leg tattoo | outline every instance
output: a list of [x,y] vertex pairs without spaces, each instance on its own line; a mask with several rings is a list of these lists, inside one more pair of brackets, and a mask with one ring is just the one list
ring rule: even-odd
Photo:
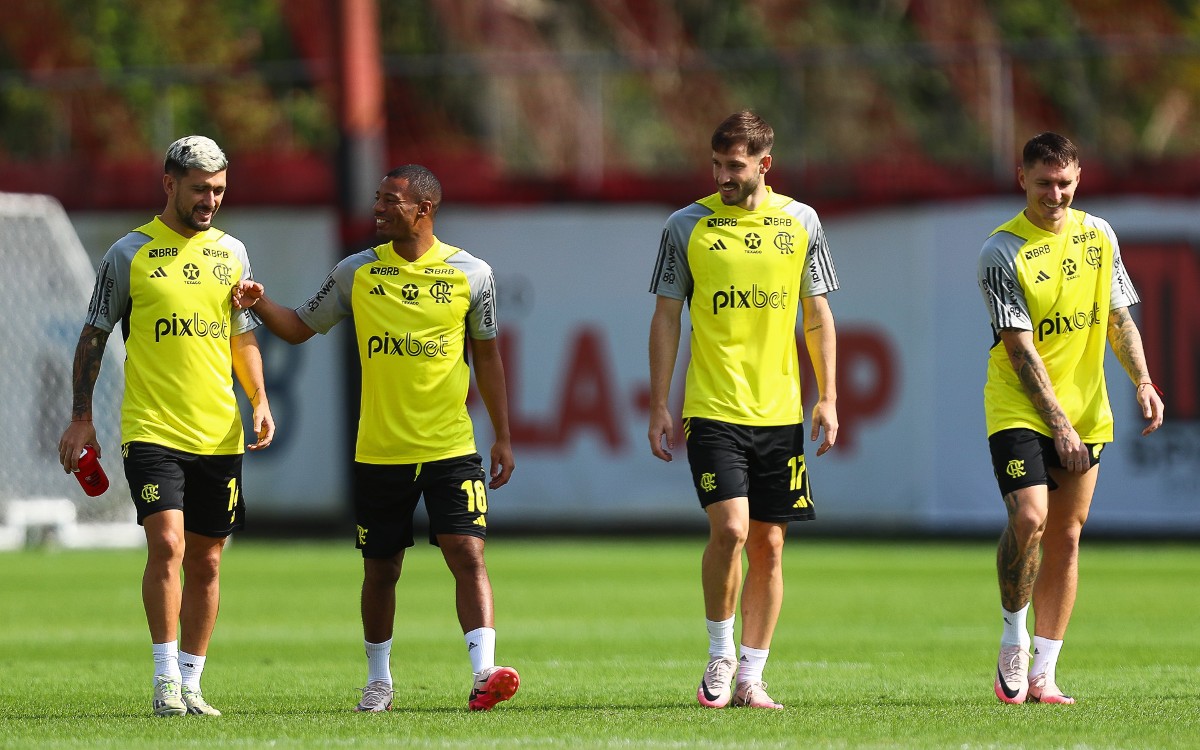
[[1030,601],[1034,583],[1037,577],[1039,566],[1039,544],[1026,542],[1027,546],[1022,549],[1014,528],[1017,509],[1016,492],[1004,496],[1004,501],[1008,514],[1008,523],[999,541],[997,556],[997,568],[1002,604],[1005,609],[1011,612],[1019,610]]

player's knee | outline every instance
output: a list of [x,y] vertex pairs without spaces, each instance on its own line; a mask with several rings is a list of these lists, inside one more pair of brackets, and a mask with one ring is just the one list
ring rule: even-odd
[[202,554],[190,555],[185,553],[183,561],[183,568],[186,582],[193,584],[208,584],[218,579],[219,573],[220,558],[219,554]]
[[750,566],[761,570],[766,569],[777,569],[782,567],[783,549],[782,539],[778,540],[770,539],[752,540],[746,546],[747,558]]
[[443,554],[448,568],[456,578],[465,576],[470,577],[486,576],[486,566],[482,544],[466,541],[459,543],[452,542],[448,545],[443,540],[442,545]]
[[1041,539],[1046,528],[1046,519],[1044,515],[1031,508],[1021,508],[1012,514],[1009,524],[1016,540],[1023,546],[1036,543]]
[[147,534],[147,562],[152,565],[157,564],[178,566],[183,560],[185,549],[183,536],[168,528]]
[[364,562],[364,584],[373,587],[380,587],[395,586],[400,577],[401,569],[401,561],[396,558],[366,558]]
[[744,525],[732,521],[715,525],[710,528],[710,546],[717,550],[728,552],[740,552],[746,544],[748,532]]

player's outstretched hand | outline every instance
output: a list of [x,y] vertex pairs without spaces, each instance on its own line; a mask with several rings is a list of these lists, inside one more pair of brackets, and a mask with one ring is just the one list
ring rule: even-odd
[[488,486],[494,490],[507,484],[515,467],[511,443],[506,440],[497,440],[493,445],[491,450],[489,471],[491,479]]
[[1136,395],[1144,417],[1148,423],[1142,432],[1142,436],[1146,436],[1156,431],[1163,423],[1165,408],[1161,391],[1152,383],[1142,383],[1137,386]]
[[836,408],[832,403],[818,401],[814,406],[811,420],[812,424],[810,440],[816,441],[823,430],[825,438],[816,451],[816,456],[821,456],[834,446],[838,435],[839,425]]
[[235,308],[244,309],[251,308],[265,293],[265,288],[262,284],[248,279],[240,281],[232,287],[232,301]]

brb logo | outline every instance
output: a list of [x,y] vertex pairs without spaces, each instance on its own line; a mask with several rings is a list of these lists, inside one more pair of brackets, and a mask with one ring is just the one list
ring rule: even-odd
[[407,333],[402,337],[392,337],[386,330],[382,336],[371,336],[367,342],[368,360],[376,354],[412,357],[423,356],[431,358],[447,356],[448,341],[445,335],[440,336],[435,340],[423,340],[413,337],[411,333]]
[[181,318],[173,313],[170,319],[160,318],[155,321],[155,343],[159,342],[164,336],[185,337],[207,337],[225,339],[229,339],[229,325],[227,321],[208,321],[201,319],[196,312],[189,318]]
[[1058,313],[1054,314],[1053,318],[1044,318],[1038,322],[1037,331],[1038,341],[1043,341],[1047,336],[1070,333],[1074,331],[1081,331],[1086,328],[1100,324],[1099,306],[1097,302],[1090,311],[1078,310],[1065,316]]
[[787,310],[789,293],[785,288],[778,291],[768,292],[760,289],[755,283],[750,290],[740,290],[730,285],[729,292],[719,291],[713,294],[713,315],[717,314],[719,310],[724,308],[737,309],[763,308],[782,309]]

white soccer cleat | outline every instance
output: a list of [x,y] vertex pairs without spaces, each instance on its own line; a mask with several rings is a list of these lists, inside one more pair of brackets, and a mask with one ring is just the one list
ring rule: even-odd
[[359,703],[354,710],[358,712],[379,712],[390,711],[392,707],[393,690],[391,684],[382,680],[376,680],[368,683],[362,690],[363,696]]
[[732,688],[733,680],[737,670],[737,663],[734,659],[726,657],[714,657],[709,661],[697,691],[697,699],[700,704],[708,708],[722,708],[729,704],[732,698]]
[[1025,702],[1029,691],[1028,671],[1030,656],[1026,650],[1019,646],[1004,646],[1000,649],[994,689],[996,695],[1001,701],[1011,704],[1020,704]]
[[154,714],[158,716],[182,716],[188,712],[188,706],[184,703],[181,693],[181,682],[166,676],[155,676],[155,690],[152,705]]
[[1076,703],[1074,698],[1064,694],[1054,681],[1048,680],[1047,675],[1043,673],[1033,677],[1030,681],[1027,700],[1032,703],[1062,704],[1069,705]]
[[784,709],[783,705],[773,700],[766,691],[766,682],[744,682],[737,686],[732,702],[734,707],[742,707],[776,709]]
[[220,716],[222,715],[220,711],[206,702],[200,690],[193,690],[185,686],[182,689],[182,699],[186,706],[188,715]]

